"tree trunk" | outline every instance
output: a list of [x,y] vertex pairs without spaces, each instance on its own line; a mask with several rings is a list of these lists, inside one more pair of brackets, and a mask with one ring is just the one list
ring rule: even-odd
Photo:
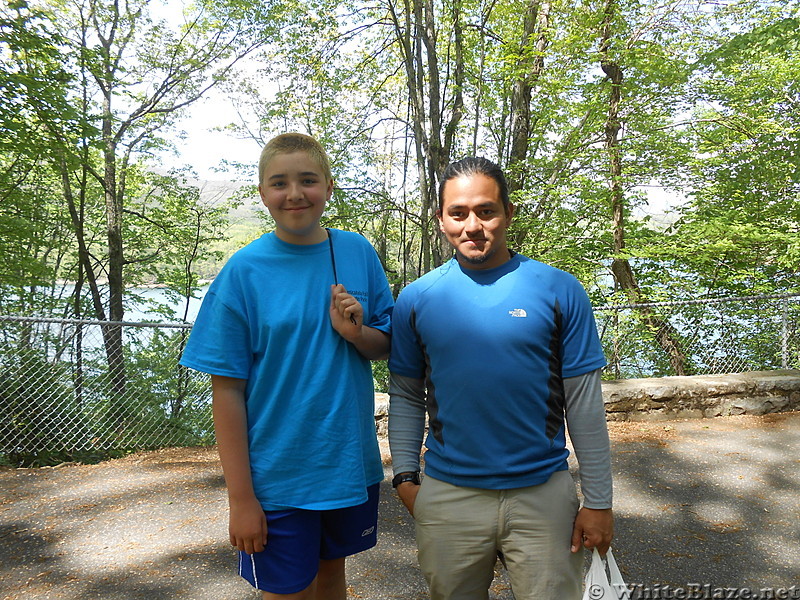
[[[73,371],[74,375],[74,382],[73,384],[76,404],[79,411],[83,411],[84,401],[84,392],[85,380],[83,362],[83,351],[84,325],[80,323],[76,325],[76,332],[74,345],[75,351],[75,358]],[[84,270],[80,262],[77,267],[78,273],[74,289],[73,296],[74,305],[73,312],[79,320],[82,314],[82,308],[81,295],[84,279]]]
[[118,323],[124,319],[124,291],[123,270],[124,262],[122,232],[122,199],[117,189],[116,172],[116,143],[111,134],[111,116],[110,109],[104,113],[103,132],[105,160],[104,183],[108,248],[109,321],[112,323],[102,327],[107,357],[112,395],[116,405],[125,395],[125,369],[123,337],[123,328]]
[[104,192],[108,251],[107,275],[109,292],[108,313],[110,323],[102,327],[107,361],[109,369],[110,397],[110,423],[119,432],[123,419],[123,403],[126,385],[125,363],[122,326],[118,323],[124,319],[124,291],[123,270],[124,262],[122,224],[123,196],[117,185],[117,135],[114,131],[114,118],[112,103],[118,59],[113,57],[114,43],[125,44],[122,40],[117,40],[120,23],[119,6],[114,4],[114,15],[107,34],[97,32],[102,54],[102,72],[94,76],[103,95],[101,130],[103,154],[103,168],[102,183]]
[[[66,160],[62,157],[60,164],[63,193],[70,216],[78,247],[78,257],[79,267],[89,286],[95,318],[101,321],[106,321],[106,315],[96,274],[93,267],[91,255],[87,243],[85,231],[85,219],[83,194],[81,191],[80,205],[76,201],[69,178],[69,172]],[[86,188],[85,184],[82,189]]]
[[[625,293],[629,301],[634,304],[648,303],[648,300],[638,284],[629,261],[624,257],[625,243],[625,201],[623,185],[623,173],[620,140],[621,123],[619,116],[623,71],[619,63],[612,59],[609,52],[617,0],[607,0],[604,10],[603,30],[600,47],[601,67],[611,85],[605,127],[605,147],[609,162],[609,186],[612,216],[613,238],[613,253],[612,272],[617,284]],[[680,336],[671,324],[650,307],[636,307],[648,329],[654,336],[661,349],[667,354],[671,367],[676,375],[687,375],[686,358],[681,348]]]
[[437,47],[437,32],[433,2],[429,0],[405,0],[402,22],[394,4],[389,4],[390,14],[404,65],[411,111],[411,119],[420,192],[420,218],[424,230],[421,237],[422,263],[420,271],[425,272],[441,263],[445,255],[443,240],[439,233],[436,215],[438,204],[438,178],[449,163],[459,123],[463,115],[463,79],[461,5],[458,0],[454,3],[451,15],[453,31],[453,88],[450,118],[444,125],[444,107],[447,103],[447,90],[442,88],[439,72],[441,67]]
[[[524,18],[523,34],[520,43],[520,56],[519,75],[514,82],[511,98],[511,134],[508,167],[508,176],[509,192],[513,193],[524,188],[527,168],[526,163],[531,132],[531,102],[533,87],[544,71],[544,53],[549,43],[547,32],[550,15],[550,3],[542,0],[529,0]],[[512,243],[517,248],[521,247],[529,232],[529,228],[521,228],[515,232]],[[539,212],[541,204],[534,208],[520,204],[517,208],[517,214],[521,216],[526,213],[535,215]],[[530,46],[535,37],[535,53],[531,53]]]
[[[509,191],[513,192],[523,188],[525,181],[525,161],[527,157],[531,128],[530,108],[533,86],[540,77],[544,69],[544,54],[549,42],[547,34],[550,12],[550,3],[542,0],[529,0],[524,17],[523,33],[520,42],[520,74],[514,81],[511,99],[511,135],[509,161]],[[530,45],[536,35],[535,52],[531,57]]]

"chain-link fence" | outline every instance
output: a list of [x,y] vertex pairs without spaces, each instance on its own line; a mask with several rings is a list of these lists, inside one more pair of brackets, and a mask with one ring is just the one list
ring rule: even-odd
[[800,368],[800,294],[782,294],[600,307],[595,309],[595,315],[608,362],[606,377],[615,379],[628,378],[731,373],[765,370]]
[[191,325],[173,324],[121,323],[0,316],[0,459],[17,464],[46,463],[75,456],[83,460],[111,456],[133,450],[174,446],[206,445],[214,443],[209,378],[178,365]]
[[[20,464],[51,462],[69,456],[102,457],[137,449],[213,443],[209,377],[177,365],[192,325],[179,324],[124,323],[0,316],[0,460]],[[595,314],[609,365],[605,377],[621,378],[724,373],[800,367],[800,295],[774,295],[596,308]]]

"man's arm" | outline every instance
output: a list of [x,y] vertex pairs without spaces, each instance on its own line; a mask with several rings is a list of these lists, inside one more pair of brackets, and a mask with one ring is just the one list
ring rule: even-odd
[[250,468],[245,398],[246,380],[212,375],[213,413],[218,449],[228,492],[229,504],[229,533],[231,545],[249,554],[262,551],[267,541],[267,527],[265,514],[254,492]]
[[580,470],[581,486],[584,502],[576,518],[572,534],[571,551],[577,552],[581,544],[588,549],[596,547],[601,554],[606,554],[613,537],[612,486],[609,440],[601,388],[600,369],[585,374],[564,379],[567,425]]
[[[424,434],[425,420],[425,388],[423,379],[402,376],[392,373],[390,379],[389,392],[390,396],[388,434],[393,466],[393,472],[395,476],[402,473],[414,473],[420,471],[420,456]],[[401,500],[412,515],[415,501],[420,486],[410,481],[401,483],[396,488]]]
[[330,317],[332,326],[342,337],[355,346],[359,353],[369,360],[380,360],[388,358],[390,347],[390,336],[384,332],[363,324],[363,307],[353,296],[348,293],[342,284],[338,284],[331,287]]

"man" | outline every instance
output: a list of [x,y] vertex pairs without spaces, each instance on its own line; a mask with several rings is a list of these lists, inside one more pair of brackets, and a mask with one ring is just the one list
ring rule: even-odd
[[[483,158],[466,158],[447,167],[440,186],[438,218],[442,232],[455,250],[455,258],[409,285],[398,297],[393,317],[389,435],[397,493],[415,519],[420,565],[430,587],[432,600],[486,600],[497,555],[503,556],[516,600],[577,600],[581,597],[582,547],[606,552],[613,536],[612,495],[608,436],[600,387],[600,370],[605,363],[587,294],[573,276],[513,252],[507,248],[506,233],[514,213],[504,175],[498,166]],[[568,472],[565,423],[579,462],[584,503],[580,510],[574,483]],[[424,478],[420,487],[420,455],[426,410],[429,420]]]

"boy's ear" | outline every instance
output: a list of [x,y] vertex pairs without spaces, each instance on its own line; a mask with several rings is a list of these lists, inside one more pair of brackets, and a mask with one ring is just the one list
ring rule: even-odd
[[266,205],[266,199],[264,194],[263,189],[261,184],[258,185],[258,190],[259,194],[262,204]]
[[335,183],[333,179],[330,179],[328,183],[327,190],[327,194],[326,201],[331,199],[332,192],[335,186]]

